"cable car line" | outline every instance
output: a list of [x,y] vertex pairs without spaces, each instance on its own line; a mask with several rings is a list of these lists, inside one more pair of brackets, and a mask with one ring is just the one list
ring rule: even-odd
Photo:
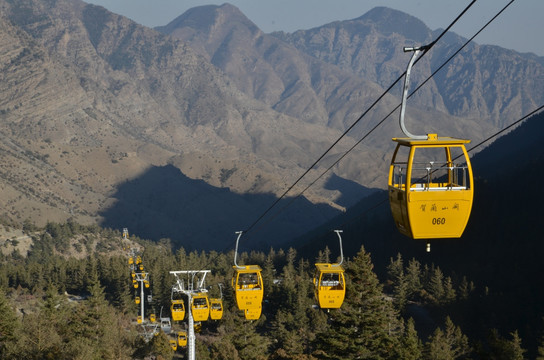
[[[253,230],[258,223],[297,185],[325,156],[328,153],[348,134],[353,128],[405,75],[405,70],[359,117],[353,124],[349,126],[339,138],[329,146],[325,152],[276,200],[243,232],[247,233]],[[312,186],[346,156],[357,146],[389,118],[402,104],[399,104],[353,145],[339,158],[330,166],[326,169],[313,181],[300,192],[297,196],[292,198],[286,205],[279,210],[266,222],[254,231],[257,231],[276,217]],[[425,84],[455,56],[463,49],[492,22],[508,8],[515,0],[512,0],[496,14],[479,30],[469,39],[439,67],[413,91],[406,97],[409,98]],[[473,0],[434,41],[424,47],[422,54],[415,60],[414,64],[418,62],[451,28],[469,9],[477,0]],[[361,216],[384,203],[384,201],[368,209]],[[232,247],[232,242],[223,249],[223,252]],[[466,151],[474,150],[475,146]],[[496,133],[491,138],[497,135]]]
[[[286,191],[267,208],[244,232],[249,233],[256,224],[282,200],[287,194],[290,191],[333,149],[347,134],[349,132],[359,123],[378,102],[382,100],[383,97],[403,78],[407,71],[405,71],[371,104],[369,108],[362,113],[357,120],[348,127],[337,140],[332,143],[320,157],[316,160],[312,164],[292,185],[288,187]],[[426,46],[422,47],[423,52],[419,58],[413,63],[417,63],[436,43],[440,39],[446,34],[449,30],[468,10],[477,0],[473,0],[450,24],[436,39]]]
[[531,116],[539,112],[544,109],[544,105],[541,105],[541,106],[534,110],[530,113],[526,115],[494,134],[483,140],[482,141],[471,148],[466,150],[469,152],[478,147],[482,145],[486,142],[512,127],[526,119]]
[[[255,230],[256,232],[269,223],[294,202],[297,198],[301,197],[304,193],[352,151],[373,132],[389,118],[402,104],[399,104],[352,146],[299,193],[295,196],[264,223]],[[246,232],[250,230],[292,189],[327,153],[369,112],[383,97],[406,73],[406,70],[355,122],[341,136],[315,163],[278,199],[250,226]],[[477,36],[510,6],[516,0],[511,0],[456,51],[434,71],[414,90],[407,96],[408,99],[433,77],[446,65]],[[424,52],[414,61],[414,65],[453,25],[468,9],[475,1],[473,1],[450,25],[447,29],[439,35],[439,37],[429,44],[419,48]]]
[[[467,152],[471,152],[488,141],[514,126],[534,115],[544,110],[544,105],[542,105],[522,117],[506,127],[496,132],[472,147],[467,149]],[[345,221],[341,224],[336,227],[340,228],[344,228],[348,225],[361,218],[365,216],[372,211],[386,203],[389,199],[385,198],[383,200],[375,203],[357,215],[352,218]],[[324,232],[322,235],[318,235],[314,238],[321,238],[325,237],[328,232]],[[394,111],[399,107],[397,106],[393,111]],[[388,116],[392,115],[390,113]],[[386,119],[382,119],[382,121]]]
[[[530,117],[538,113],[544,109],[544,104],[530,112],[514,122],[508,126],[502,129],[491,135],[474,146],[466,150],[470,152],[482,145],[493,138]],[[376,203],[358,215],[342,223],[339,227],[342,228],[346,225],[351,223],[364,216],[371,211],[382,205],[388,201],[387,197],[381,201]]]
[[[462,50],[477,36],[490,24],[508,8],[515,0],[512,0],[507,4],[494,16],[482,27],[469,39],[455,52],[440,66],[425,80],[407,97],[409,98],[424,85],[439,71],[448,63]],[[415,62],[419,61],[419,57]],[[398,107],[394,109],[395,111]]]

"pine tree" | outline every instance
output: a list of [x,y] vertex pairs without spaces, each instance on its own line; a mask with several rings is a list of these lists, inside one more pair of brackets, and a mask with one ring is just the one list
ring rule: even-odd
[[425,345],[425,352],[424,350],[425,359],[432,360],[444,360],[467,359],[471,352],[471,349],[468,344],[468,338],[462,333],[460,328],[454,325],[450,318],[447,316],[445,323],[445,329],[444,331],[438,327]]
[[68,356],[76,356],[81,357],[88,352],[93,355],[88,359],[99,357],[103,359],[118,359],[129,358],[130,352],[128,345],[127,333],[119,326],[118,317],[113,307],[109,305],[105,298],[104,289],[100,286],[97,273],[95,272],[89,276],[90,281],[89,290],[90,294],[89,298],[75,308],[70,316],[63,335],[67,344],[66,349]]
[[468,300],[469,296],[469,284],[467,280],[466,276],[463,276],[460,284],[459,285],[459,299],[464,301]]
[[272,298],[272,293],[274,289],[274,281],[276,270],[274,264],[275,253],[273,249],[271,249],[263,265],[262,278],[263,276],[263,283],[267,285],[264,288],[264,298]]
[[432,298],[432,300],[435,304],[439,304],[442,300],[444,296],[444,286],[443,281],[444,277],[442,272],[439,267],[435,267],[433,271],[427,287],[427,291]]
[[59,332],[65,322],[67,315],[67,308],[63,297],[59,296],[57,288],[53,285],[49,284],[46,291],[46,297],[39,311],[35,313],[31,313],[24,316],[21,330],[18,336],[18,355],[26,359],[60,359],[63,352],[63,340]]
[[169,338],[164,332],[160,331],[158,335],[153,337],[150,343],[150,355],[154,355],[158,359],[170,360],[174,357],[174,352],[169,342]]
[[58,323],[51,322],[45,315],[43,309],[42,311],[25,315],[23,319],[22,328],[17,337],[17,357],[27,359],[57,359],[62,358],[63,348],[62,339],[57,330]]
[[362,358],[385,359],[392,357],[394,347],[398,344],[398,337],[399,321],[390,301],[386,300],[377,277],[373,271],[373,265],[369,254],[367,254],[362,246],[356,257],[347,263],[347,288],[346,297],[341,309],[330,312],[330,327],[326,332],[318,334],[317,341],[318,350],[314,355],[324,359],[349,359]]
[[408,299],[414,299],[420,293],[422,289],[421,276],[421,266],[419,262],[415,259],[411,259],[406,270],[406,277],[405,275],[406,283],[406,289],[407,295],[406,293]]
[[[292,357],[301,356],[308,351],[311,341],[315,337],[310,324],[310,319],[307,314],[314,312],[311,308],[313,301],[313,295],[310,287],[312,284],[308,274],[308,263],[301,258],[297,269],[293,269],[289,262],[284,268],[284,274],[288,273],[292,271],[296,271],[293,281],[293,287],[283,288],[283,282],[280,288],[285,289],[280,294],[285,294],[292,290],[294,301],[282,301],[280,309],[278,310],[272,323],[274,338],[277,342],[276,351],[277,354],[282,352]],[[287,276],[289,279],[292,275]]]
[[235,325],[231,334],[231,340],[238,352],[241,359],[248,360],[263,360],[268,358],[268,348],[270,344],[268,339],[258,334],[256,330],[257,322],[249,322],[240,317],[238,321],[235,321]]
[[454,325],[448,315],[445,322],[445,335],[449,345],[452,354],[454,359],[464,358],[472,352],[469,345],[467,336],[462,333],[460,327]]
[[410,318],[406,321],[400,341],[400,345],[396,349],[397,354],[396,358],[400,360],[417,360],[421,359],[422,355],[423,345],[419,337],[415,328],[415,324],[414,319]]
[[456,293],[453,287],[453,285],[451,277],[446,277],[444,281],[444,284],[443,289],[444,287],[443,301],[446,305],[447,304],[454,302],[456,298]]
[[521,360],[525,359],[523,354],[527,351],[526,350],[522,348],[522,342],[521,338],[520,338],[517,330],[512,333],[511,332],[512,339],[509,343],[508,350],[509,355],[510,353],[510,359],[515,360]]
[[407,301],[407,282],[405,276],[403,263],[401,254],[398,252],[396,260],[390,259],[390,263],[387,269],[388,271],[388,276],[390,280],[392,285],[393,295],[393,301],[396,307],[400,312],[404,311]]
[[512,340],[508,340],[500,336],[496,329],[492,329],[490,334],[489,341],[491,356],[493,359],[502,360],[524,360],[523,354],[527,351],[521,347],[522,343],[521,339],[518,334],[517,330],[509,334],[512,336]]
[[424,358],[426,360],[453,360],[448,344],[445,338],[444,332],[440,328],[436,328],[429,340],[425,345]]
[[19,323],[14,310],[9,302],[3,289],[0,289],[0,358],[3,358],[8,351],[10,347],[14,345],[16,338],[17,331],[19,327]]

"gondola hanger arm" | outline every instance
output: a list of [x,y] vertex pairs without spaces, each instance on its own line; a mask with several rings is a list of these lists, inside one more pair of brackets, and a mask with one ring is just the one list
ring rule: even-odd
[[239,242],[240,238],[242,235],[243,231],[236,231],[238,232],[234,232],[239,235],[238,236],[236,242],[235,252],[234,257],[234,264],[237,268],[241,269],[244,267],[239,266],[237,263],[237,255]]
[[419,54],[423,51],[427,50],[430,47],[429,46],[411,47],[404,47],[403,50],[405,52],[413,52],[413,53],[406,70],[404,85],[403,89],[401,107],[399,119],[399,123],[402,131],[406,136],[413,139],[421,140],[425,140],[429,137],[426,135],[415,135],[409,132],[406,127],[404,120],[405,116],[406,102],[408,94],[410,77],[411,69],[417,58]]
[[336,233],[339,239],[340,251],[341,257],[340,262],[336,265],[341,266],[343,262],[343,256],[342,239],[340,233],[344,232],[342,231],[344,230],[334,230]]

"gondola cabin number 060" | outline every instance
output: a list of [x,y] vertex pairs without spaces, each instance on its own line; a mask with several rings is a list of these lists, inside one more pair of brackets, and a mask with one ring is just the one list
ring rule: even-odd
[[473,178],[471,165],[464,145],[469,140],[436,137],[435,135],[426,140],[417,140],[402,138],[395,138],[397,145],[390,167],[389,182],[389,199],[393,217],[400,232],[415,239],[442,238],[457,238],[461,236],[469,219],[473,200]]
[[[401,107],[399,114],[399,125],[406,138],[392,138],[397,144],[390,166],[388,184],[390,208],[396,225],[401,233],[414,239],[451,238],[460,238],[469,220],[473,199],[473,175],[469,157],[465,145],[470,140],[447,137],[439,137],[435,132],[424,135],[414,135],[405,127],[405,114],[411,69],[420,53],[428,50],[430,45],[414,47],[403,47],[404,52],[413,52],[406,70]],[[430,252],[430,242],[426,249]]]

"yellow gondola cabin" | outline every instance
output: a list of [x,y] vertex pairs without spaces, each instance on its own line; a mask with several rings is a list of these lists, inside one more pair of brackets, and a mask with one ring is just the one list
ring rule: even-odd
[[232,285],[235,290],[236,302],[239,310],[251,310],[249,313],[244,311],[246,319],[255,319],[260,317],[261,310],[264,292],[261,271],[263,270],[257,265],[247,265],[242,267],[236,266],[233,267],[235,271],[232,281]]
[[209,309],[209,301],[207,295],[204,293],[198,293],[193,295],[191,301],[191,309],[193,318],[195,322],[206,321],[208,320],[210,310]]
[[390,206],[395,224],[401,233],[415,239],[446,238],[457,238],[461,237],[470,216],[473,200],[473,176],[470,161],[464,145],[468,140],[439,137],[434,134],[429,134],[427,140],[421,140],[405,138],[393,138],[398,143],[390,165],[388,185]]
[[184,302],[181,298],[180,300],[172,300],[171,303],[171,310],[172,320],[175,321],[183,321],[185,317],[185,309]]
[[182,347],[186,347],[187,345],[187,332],[185,331],[182,331],[178,332],[178,345]]
[[238,309],[243,311],[246,319],[251,320],[259,319],[262,311],[262,305],[264,294],[263,280],[261,274],[262,270],[260,266],[256,265],[251,265],[239,266],[236,261],[239,241],[243,231],[239,231],[237,236],[234,260],[234,271],[231,283],[235,293],[236,302]]
[[[473,200],[473,177],[471,165],[465,145],[469,140],[441,137],[433,133],[425,135],[412,135],[405,126],[405,113],[411,68],[420,52],[426,50],[427,46],[421,47],[405,47],[404,52],[413,52],[406,71],[399,120],[400,129],[408,138],[392,138],[397,144],[390,166],[388,181],[389,201],[394,222],[401,233],[414,239],[457,238],[461,237],[470,216]],[[430,242],[426,249],[430,252]]]
[[346,286],[344,272],[344,268],[342,267],[343,259],[342,239],[340,234],[343,230],[334,230],[338,237],[340,248],[340,262],[332,264],[330,263],[315,263],[316,268],[313,280],[314,288],[314,294],[320,308],[327,309],[340,308],[345,298]]
[[344,270],[342,266],[337,264],[320,263],[316,263],[316,272],[314,278],[314,284],[315,296],[318,302],[320,308],[328,309],[331,308],[340,308],[343,302],[345,295],[345,283]]
[[221,320],[223,315],[223,309],[222,300],[218,298],[210,298],[210,319],[215,320]]

